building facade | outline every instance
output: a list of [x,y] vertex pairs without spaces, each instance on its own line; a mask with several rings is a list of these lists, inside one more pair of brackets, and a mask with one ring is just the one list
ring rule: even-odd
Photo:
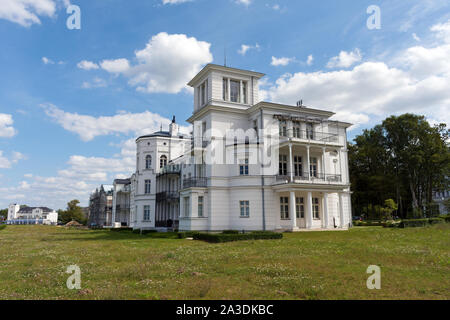
[[130,224],[130,205],[131,179],[116,179],[113,186],[112,215],[112,223],[114,227],[128,227]]
[[346,129],[352,124],[330,120],[334,113],[307,107],[300,102],[295,106],[259,101],[258,82],[264,75],[260,73],[209,64],[188,83],[194,90],[194,111],[188,122],[192,124],[192,136],[180,135],[174,118],[168,130],[137,138],[136,172],[130,180],[130,226],[139,229],[173,228],[181,230],[216,231],[227,230],[276,230],[347,229],[351,224],[351,197],[348,165]]
[[113,198],[113,186],[105,186],[101,185],[100,189],[97,189],[91,194],[89,202],[89,206],[88,227],[105,227],[112,226],[112,220]]
[[33,207],[21,206],[17,204],[11,204],[8,209],[7,224],[33,224],[52,225],[56,225],[58,221],[58,214],[55,210],[45,207]]

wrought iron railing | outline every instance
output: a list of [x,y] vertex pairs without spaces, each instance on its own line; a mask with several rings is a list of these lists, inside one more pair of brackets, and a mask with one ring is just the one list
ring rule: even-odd
[[289,132],[292,131],[292,138],[315,141],[326,142],[331,142],[338,143],[339,141],[339,135],[337,134],[326,133],[313,131],[303,130],[297,130],[293,129],[295,130],[288,130],[287,129],[286,134],[280,134],[281,137],[289,137]]
[[276,180],[278,181],[276,182],[295,183],[302,183],[310,181],[314,182],[335,183],[341,183],[342,181],[342,177],[343,176],[334,174],[312,173],[308,174],[308,172],[298,175],[298,173],[293,176],[293,180],[291,180],[291,176],[289,174],[287,175],[277,175]]
[[179,192],[170,192],[166,191],[164,192],[160,192],[156,194],[156,201],[158,202],[172,200],[178,200],[180,195]]
[[184,189],[188,188],[199,187],[207,187],[207,178],[203,177],[199,177],[201,178],[189,178],[184,180],[183,183],[183,187]]

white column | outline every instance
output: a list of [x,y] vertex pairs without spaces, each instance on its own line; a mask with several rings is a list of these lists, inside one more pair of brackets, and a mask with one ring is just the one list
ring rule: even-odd
[[297,229],[297,225],[296,210],[296,200],[295,193],[296,192],[292,191],[290,193],[289,213],[292,222],[292,226],[293,230]]
[[310,146],[306,146],[307,150],[307,170],[308,178],[309,182],[311,180],[310,163]]
[[116,225],[114,224],[116,220],[115,221],[116,214],[117,198],[117,193],[114,189],[113,193],[113,197],[112,212],[112,221],[111,226],[113,227]]
[[290,169],[290,182],[292,183],[294,180],[293,163],[292,146],[291,142],[290,144],[289,142],[289,153]]
[[227,81],[228,93],[227,101],[231,101],[231,97],[230,86],[230,80],[228,77]]
[[243,83],[241,79],[240,84],[240,97],[239,101],[240,100],[239,102],[243,104],[244,103],[243,98]]
[[340,222],[340,227],[343,228],[344,228],[344,207],[343,203],[344,199],[344,195],[343,193],[339,193],[339,204]]
[[325,192],[323,196],[323,228],[328,228],[329,224],[328,206],[328,193]]
[[322,169],[323,177],[326,182],[326,173],[325,160],[326,150],[324,146],[322,149],[322,165],[321,163]]
[[312,227],[313,216],[312,211],[312,192],[308,192],[307,194],[306,203],[306,213],[305,211],[306,217],[306,227],[307,229],[311,229]]

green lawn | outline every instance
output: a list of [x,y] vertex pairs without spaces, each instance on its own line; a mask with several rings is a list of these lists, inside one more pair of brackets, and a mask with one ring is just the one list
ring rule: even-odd
[[[387,229],[376,227],[361,227],[346,231],[289,233],[281,240],[248,241],[220,244],[210,244],[198,241],[161,238],[161,234],[141,236],[127,232],[92,231],[43,226],[9,226],[0,232],[0,299],[450,299],[449,259],[450,225],[446,224],[427,228]],[[67,266],[77,264],[82,270],[82,290],[68,290],[65,283],[69,275],[65,273]],[[369,265],[381,266],[381,290],[368,290],[366,286],[367,275],[366,270]]]

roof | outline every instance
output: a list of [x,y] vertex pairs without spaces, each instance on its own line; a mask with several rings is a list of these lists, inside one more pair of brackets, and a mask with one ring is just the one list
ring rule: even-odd
[[[144,135],[137,138],[136,141],[142,138],[162,137],[167,138],[172,138],[171,134],[170,133],[169,131],[158,131],[156,132],[148,135]],[[179,135],[172,137],[174,138],[188,139],[190,137],[184,134],[177,134]]]
[[199,80],[210,71],[213,70],[221,71],[226,72],[232,72],[239,73],[258,78],[258,79],[264,76],[265,76],[265,74],[253,71],[247,70],[228,67],[214,64],[208,64],[187,84],[192,87],[197,83],[198,79]]
[[53,212],[54,210],[47,207],[23,207],[17,212],[20,213],[33,213],[31,212],[35,209],[42,209],[42,210],[44,213]]

